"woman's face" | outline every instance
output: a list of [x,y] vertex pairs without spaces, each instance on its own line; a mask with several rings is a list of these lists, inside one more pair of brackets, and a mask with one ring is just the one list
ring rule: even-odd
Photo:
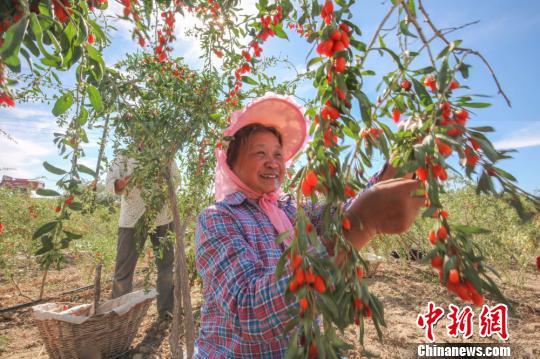
[[267,193],[279,189],[283,180],[285,171],[285,164],[282,153],[282,148],[277,137],[271,132],[263,131],[265,132],[257,132],[250,136],[240,149],[238,156],[233,166],[232,171],[249,187],[253,190],[258,192]]

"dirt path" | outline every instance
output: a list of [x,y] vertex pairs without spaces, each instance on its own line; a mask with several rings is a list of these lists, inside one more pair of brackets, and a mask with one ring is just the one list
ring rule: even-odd
[[[425,343],[423,330],[416,325],[416,316],[427,309],[428,297],[447,311],[449,303],[460,304],[436,283],[436,278],[425,265],[388,262],[382,266],[374,277],[369,279],[371,291],[379,296],[385,307],[385,318],[388,326],[383,329],[384,343],[378,342],[376,332],[369,322],[366,326],[366,354],[362,357],[356,328],[350,327],[344,332],[344,339],[355,346],[347,354],[349,358],[373,357],[388,358],[407,358],[414,357],[418,343]],[[510,299],[516,302],[516,315],[509,316],[509,342],[512,348],[512,358],[540,358],[540,277],[538,273],[527,273],[523,286],[503,285],[503,290]],[[0,358],[48,358],[47,354],[31,316],[31,308],[20,310],[0,315]],[[155,305],[152,305],[135,339],[131,349],[123,358],[169,358],[168,328],[158,325]],[[51,272],[50,280],[55,290],[48,293],[59,293],[65,290],[89,284],[73,267],[59,272]],[[475,319],[474,336],[467,340],[460,338],[454,339],[447,336],[445,326],[447,322],[444,317],[435,329],[436,343],[451,342],[488,343],[498,343],[497,336],[490,338],[483,338],[478,335],[478,327]],[[28,301],[17,294],[14,286],[10,283],[0,283],[0,308]],[[60,298],[54,300],[83,303],[91,302],[92,291],[88,290]],[[34,293],[39,285],[40,275],[29,275],[26,277],[36,279],[18,284],[24,293]],[[194,286],[192,293],[196,316],[201,304],[200,287]],[[110,285],[105,285],[103,298],[109,297]],[[480,310],[475,309],[476,319]],[[140,279],[137,286],[143,286]],[[489,305],[495,304],[488,300]]]

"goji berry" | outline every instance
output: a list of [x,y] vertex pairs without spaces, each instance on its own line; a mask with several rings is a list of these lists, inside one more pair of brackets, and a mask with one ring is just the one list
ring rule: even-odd
[[309,185],[305,179],[301,184],[301,188],[304,195],[304,196],[309,197],[313,192],[313,187]]
[[455,115],[456,122],[462,126],[466,126],[465,125],[469,117],[469,115],[468,111],[464,109],[460,109],[460,110],[455,111],[454,115]]
[[303,261],[303,259],[300,255],[296,254],[295,256],[294,254],[292,261],[291,266],[292,264],[292,269],[296,270],[297,269],[299,268]]
[[372,316],[372,311],[369,306],[366,305],[364,310],[364,314],[367,318],[371,318]]
[[408,91],[411,89],[411,82],[409,80],[405,79],[403,79],[400,85],[403,90]]
[[449,272],[448,279],[450,283],[455,284],[459,283],[460,282],[460,278],[459,273],[457,269],[451,269]]
[[431,259],[431,263],[432,267],[437,268],[441,268],[443,264],[443,260],[441,256],[440,255],[436,255]]
[[481,306],[484,304],[484,300],[485,300],[484,296],[478,293],[473,292],[472,295],[472,300],[475,306]]
[[392,111],[392,118],[394,123],[398,123],[400,118],[401,114],[400,110],[398,108],[394,108]]
[[309,303],[307,299],[305,298],[301,298],[299,302],[300,307],[302,311],[304,311],[308,309],[309,305]]
[[361,310],[365,307],[364,306],[363,302],[359,299],[355,299],[354,301],[354,305],[357,310]]
[[454,90],[460,87],[460,85],[458,81],[454,80],[453,79],[450,83],[449,88],[452,90]]
[[430,230],[428,237],[429,241],[434,245],[435,245],[438,239],[438,238],[434,230]]
[[350,32],[350,29],[348,25],[344,23],[343,23],[339,25],[340,29],[345,32],[348,33]]
[[440,239],[445,239],[447,236],[448,235],[446,227],[443,225],[441,226],[440,226],[437,232],[437,237]]
[[297,284],[295,280],[292,280],[290,283],[289,287],[290,291],[294,293],[295,292],[296,292],[298,284],[297,286]]
[[332,40],[337,41],[341,39],[341,32],[337,29],[333,31],[331,35]]
[[425,181],[427,180],[427,176],[428,174],[426,168],[422,167],[420,167],[415,171],[417,179],[421,181]]
[[445,157],[447,157],[451,155],[452,151],[452,147],[449,145],[443,142],[439,139],[436,139],[436,144],[439,152]]
[[302,267],[295,270],[295,278],[298,285],[299,286],[300,286],[304,285],[305,281],[305,273]]
[[429,76],[425,78],[424,83],[425,86],[430,87],[430,89],[434,92],[437,90],[437,86],[435,78],[431,76]]
[[344,230],[347,231],[349,231],[351,227],[351,226],[350,222],[348,218],[344,218],[342,221],[342,225]]
[[309,359],[314,359],[318,357],[318,351],[317,346],[315,342],[312,342],[309,348]]
[[312,270],[310,269],[309,269],[305,271],[305,277],[306,283],[311,284],[313,284],[315,281],[315,276]]
[[315,290],[320,293],[322,294],[323,293],[326,291],[326,284],[322,276],[318,275],[317,275],[315,279],[314,286]]
[[345,71],[346,67],[346,59],[343,57],[339,57],[336,59],[335,68],[337,73],[342,73]]
[[362,267],[357,267],[356,270],[356,274],[358,279],[361,280],[364,276],[364,271]]

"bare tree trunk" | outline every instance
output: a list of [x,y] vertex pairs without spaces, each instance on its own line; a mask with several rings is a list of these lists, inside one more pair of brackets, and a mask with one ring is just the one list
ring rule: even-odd
[[[178,269],[175,274],[175,278],[180,280],[175,280],[176,284],[180,283],[176,290],[181,289],[182,300],[185,322],[184,322],[187,358],[192,358],[194,350],[195,329],[194,320],[191,302],[189,281],[185,253],[185,248],[183,234],[184,233],[186,224],[184,224],[184,231],[181,227],[175,188],[173,181],[172,171],[169,165],[167,173],[167,183],[173,218],[173,222],[176,238],[175,268]],[[178,345],[180,341],[175,341],[171,347],[171,353],[177,351],[172,348]],[[175,317],[178,315],[179,310],[175,307]],[[178,304],[175,295],[175,306]]]
[[39,298],[40,301],[43,297],[44,292],[44,288],[48,272],[48,267],[47,267],[44,272],[41,283]]
[[[180,274],[181,270],[181,266],[180,261],[175,259],[174,286],[174,301],[173,318],[170,335],[169,336],[169,343],[171,358],[176,359],[183,359],[183,349],[180,340],[184,332],[183,317],[182,294],[182,278]],[[181,237],[183,241],[186,227],[186,222],[184,222],[181,227]],[[175,253],[180,253],[180,240],[176,240],[175,245]],[[179,258],[176,255],[175,258]]]

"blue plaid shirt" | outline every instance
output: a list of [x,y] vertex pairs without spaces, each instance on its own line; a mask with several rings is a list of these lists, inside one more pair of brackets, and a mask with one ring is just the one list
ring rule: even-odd
[[[277,232],[264,212],[260,209],[256,200],[248,199],[242,192],[236,192],[204,210],[199,216],[196,234],[196,267],[202,279],[204,302],[201,309],[201,323],[199,336],[196,342],[195,358],[282,358],[288,345],[288,339],[284,330],[290,319],[290,309],[298,304],[285,299],[286,287],[291,273],[287,266],[283,276],[278,281],[275,275],[276,266],[285,248],[276,242]],[[286,214],[293,224],[295,222],[296,208],[291,197],[287,196],[278,200],[278,205]],[[324,203],[313,206],[305,206],[306,213],[314,226],[318,230]],[[370,183],[377,182],[381,172],[373,176]]]

